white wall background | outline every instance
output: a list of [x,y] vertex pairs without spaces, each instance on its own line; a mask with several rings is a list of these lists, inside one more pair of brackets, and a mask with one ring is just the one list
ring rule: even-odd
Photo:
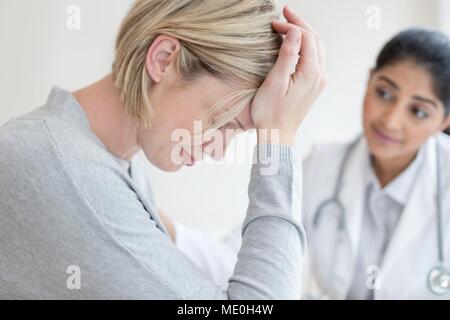
[[[0,125],[12,117],[25,113],[43,104],[52,85],[57,85],[72,91],[93,82],[109,72],[112,63],[114,39],[121,19],[132,1],[128,0],[0,0]],[[361,104],[368,72],[383,43],[399,30],[413,25],[444,29],[450,32],[450,0],[340,0],[277,1],[278,5],[288,4],[309,20],[322,35],[328,50],[329,85],[299,132],[298,151],[305,155],[313,143],[348,140],[360,131]],[[163,173],[151,167],[147,173],[152,179],[158,204],[171,216],[189,225],[199,228],[212,237],[220,237],[244,216],[247,204],[246,194],[250,165],[239,165],[204,164],[192,169],[186,169],[174,174]],[[67,9],[71,5],[78,5],[81,9],[81,30],[70,30],[66,27]],[[373,5],[377,6],[381,12],[380,29],[368,29],[367,22],[370,17],[366,10]],[[229,157],[234,157],[232,148]]]

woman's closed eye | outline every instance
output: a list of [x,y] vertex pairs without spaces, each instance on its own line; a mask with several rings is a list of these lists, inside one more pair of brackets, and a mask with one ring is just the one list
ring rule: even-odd
[[235,120],[233,120],[224,125],[217,129],[223,131],[228,129],[231,130],[243,130],[245,129],[241,126],[242,125]]

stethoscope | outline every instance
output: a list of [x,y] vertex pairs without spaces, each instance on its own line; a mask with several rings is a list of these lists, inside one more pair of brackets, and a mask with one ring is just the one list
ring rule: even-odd
[[[439,142],[436,140],[436,163],[437,181],[436,185],[437,197],[436,201],[437,207],[437,221],[436,225],[437,233],[438,255],[438,263],[430,271],[427,276],[427,282],[429,290],[436,295],[443,295],[450,292],[450,271],[444,266],[443,229],[442,187],[441,176],[440,149]],[[335,244],[334,256],[330,265],[332,269],[336,260],[338,248],[343,238],[346,225],[346,212],[339,196],[343,180],[349,159],[362,137],[358,137],[358,139],[349,146],[341,163],[333,194],[329,199],[324,201],[316,210],[313,221],[313,226],[316,230],[327,206],[336,206],[339,219],[337,228],[338,238]]]

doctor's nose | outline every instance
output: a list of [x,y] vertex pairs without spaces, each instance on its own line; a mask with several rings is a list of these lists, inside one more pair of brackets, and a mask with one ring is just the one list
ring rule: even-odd
[[404,118],[404,112],[400,106],[394,106],[388,110],[383,116],[383,124],[386,130],[387,129],[393,131],[397,131],[401,130],[402,126],[403,116]]

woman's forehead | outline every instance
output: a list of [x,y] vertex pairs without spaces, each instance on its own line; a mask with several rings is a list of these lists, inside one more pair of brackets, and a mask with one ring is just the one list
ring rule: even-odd
[[427,96],[430,98],[437,99],[437,97],[434,91],[434,83],[431,74],[423,67],[412,62],[402,62],[390,66],[386,66],[375,74],[375,80],[389,82],[400,91]]

